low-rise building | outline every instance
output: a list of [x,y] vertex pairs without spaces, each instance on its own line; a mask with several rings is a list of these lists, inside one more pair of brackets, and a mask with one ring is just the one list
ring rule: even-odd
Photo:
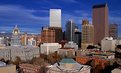
[[15,59],[17,56],[21,58],[21,60],[27,61],[25,60],[30,60],[34,57],[39,57],[39,52],[40,54],[39,49],[38,47],[25,47],[27,48],[23,47],[13,47],[9,46],[11,47],[4,47],[4,49],[0,49],[0,57],[5,59],[6,60],[15,60]]
[[36,46],[36,40],[32,37],[30,38],[28,38],[28,46]]
[[115,69],[110,72],[112,73],[121,73],[121,67],[117,68],[115,68]]
[[37,65],[27,64],[20,64],[19,66],[23,73],[41,73],[40,70],[41,67]]
[[64,47],[67,48],[75,48],[73,49],[78,50],[78,45],[76,43],[72,42],[69,42],[65,44]]
[[16,73],[16,65],[7,65],[3,62],[0,61],[0,73]]
[[4,37],[0,37],[0,47],[5,46],[4,39]]
[[115,51],[116,44],[116,40],[115,40],[111,37],[105,37],[101,42],[101,50],[106,51]]
[[78,63],[72,59],[63,59],[59,62],[54,64],[55,65],[48,66],[49,70],[48,69],[48,73],[90,73],[90,69],[91,67],[87,65],[82,65]]
[[62,56],[60,57],[65,57],[74,58],[75,56],[75,49],[73,48],[61,48],[58,50],[58,54]]
[[43,43],[41,46],[41,53],[47,55],[55,52],[58,51],[59,48],[61,48],[61,45],[58,43]]

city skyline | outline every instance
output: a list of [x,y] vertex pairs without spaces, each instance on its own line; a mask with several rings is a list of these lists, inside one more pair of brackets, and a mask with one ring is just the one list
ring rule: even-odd
[[[6,1],[1,1],[0,6],[0,32],[12,32],[12,30],[17,23],[18,27],[19,29],[20,27],[20,31],[24,32],[35,33],[40,33],[42,25],[43,26],[49,26],[49,9],[61,9],[62,11],[62,27],[65,31],[65,26],[66,22],[70,19],[73,19],[74,21],[78,26],[81,30],[81,21],[83,18],[87,18],[90,22],[91,24],[92,22],[92,6],[96,4],[100,4],[107,3],[109,8],[109,23],[115,23],[119,25],[120,25],[121,22],[120,19],[120,10],[121,10],[118,6],[120,2],[118,2],[111,0],[110,1],[106,0],[97,1],[95,0],[76,0],[59,0],[61,1],[55,0],[51,1],[47,0],[35,0],[37,1],[31,0],[27,1],[23,0],[8,0]],[[121,33],[118,34],[121,35]],[[121,28],[120,26],[118,27]],[[119,31],[120,33],[120,30]]]

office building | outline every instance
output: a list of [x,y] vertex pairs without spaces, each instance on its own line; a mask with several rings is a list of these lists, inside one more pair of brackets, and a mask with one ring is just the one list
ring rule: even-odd
[[66,25],[65,38],[67,41],[74,41],[75,35],[75,31],[76,27],[75,23],[71,20],[70,20],[68,21],[67,21]]
[[4,37],[0,37],[0,47],[5,46],[5,38]]
[[61,42],[62,38],[63,40],[63,35],[62,28],[58,27],[49,27],[49,30],[54,30],[55,32],[55,36],[54,34],[55,38],[55,42],[57,43]]
[[18,25],[16,25],[12,32],[11,42],[11,46],[20,46],[21,45],[20,42],[20,31],[17,26]]
[[58,51],[59,48],[61,48],[61,45],[57,43],[44,43],[42,44],[41,45],[41,53],[47,55],[48,55],[57,51]]
[[115,51],[116,45],[116,40],[115,40],[111,37],[105,37],[101,42],[101,50],[106,51]]
[[[93,6],[93,10],[92,23],[94,26],[94,44],[97,44],[101,42],[101,41],[104,37],[108,37],[109,35],[109,30],[108,17],[108,5],[106,4],[101,4],[99,5],[95,5]],[[98,38],[97,39],[97,37],[98,37]]]
[[72,48],[76,50],[78,50],[78,45],[75,43],[71,41],[67,43],[65,43],[64,48]]
[[60,27],[61,29],[61,9],[50,9],[50,27]]
[[55,43],[55,30],[49,29],[48,28],[44,28],[41,32],[41,43]]
[[110,24],[109,27],[109,37],[113,37],[115,39],[119,38],[118,37],[118,25],[116,24]]
[[89,21],[85,19],[86,20],[82,20],[82,33],[81,46],[82,49],[86,49],[88,45],[93,45],[94,41],[94,29],[93,25],[89,24]]
[[79,29],[75,29],[75,34],[74,32],[75,36],[74,42],[77,43],[78,47],[81,48],[81,31],[80,33]]
[[25,33],[21,35],[21,44],[22,46],[26,46],[28,44],[27,37],[27,33]]
[[28,46],[36,46],[36,39],[34,37],[30,37],[29,39],[28,37]]

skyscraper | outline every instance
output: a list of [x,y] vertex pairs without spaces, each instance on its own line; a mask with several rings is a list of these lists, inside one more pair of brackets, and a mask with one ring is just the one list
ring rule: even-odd
[[50,9],[50,27],[61,27],[61,9]]
[[49,30],[54,30],[55,32],[55,42],[57,43],[61,42],[61,41],[63,37],[62,28],[58,27],[49,27]]
[[50,25],[49,30],[54,30],[55,32],[55,42],[58,43],[62,40],[62,34],[61,21],[61,9],[50,9]]
[[88,45],[93,45],[94,39],[94,26],[88,23],[90,22],[87,20],[82,20],[82,39],[80,40],[82,40],[81,44],[81,48],[84,49],[86,49]]
[[119,38],[118,37],[118,25],[116,24],[110,24],[109,27],[109,37],[113,37],[115,39]]
[[66,40],[69,41],[74,41],[75,35],[74,37],[75,33],[75,30],[76,26],[74,22],[72,20],[69,20],[68,22],[67,20],[66,27],[65,35],[66,33],[65,37],[66,35]]
[[92,22],[94,26],[94,43],[96,44],[100,43],[103,38],[109,36],[109,32],[108,19],[108,8],[107,4],[102,4],[100,5],[94,5],[93,8],[93,22]]

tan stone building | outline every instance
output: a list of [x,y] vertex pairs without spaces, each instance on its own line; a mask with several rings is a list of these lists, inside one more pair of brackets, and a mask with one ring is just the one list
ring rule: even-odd
[[93,25],[90,25],[88,20],[84,19],[86,20],[82,20],[82,38],[81,47],[82,49],[86,49],[88,45],[93,45],[94,39],[94,29]]
[[16,73],[16,66],[14,65],[7,65],[3,62],[0,61],[0,73]]

